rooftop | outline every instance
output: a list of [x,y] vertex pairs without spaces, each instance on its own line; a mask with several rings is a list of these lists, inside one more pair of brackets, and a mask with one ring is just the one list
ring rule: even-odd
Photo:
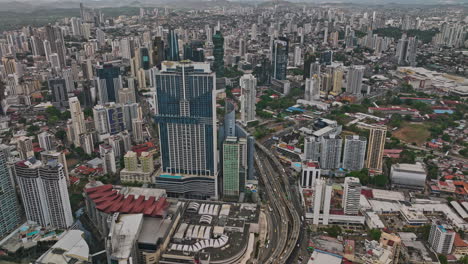
[[133,213],[131,214],[141,213],[145,215],[154,217],[163,215],[169,204],[166,199],[166,194],[165,190],[159,189],[113,186],[109,184],[105,185],[101,185],[96,187],[86,188],[85,191],[86,195],[96,204],[97,209],[106,213],[113,213],[117,212],[122,213]]
[[[133,250],[134,244],[138,237],[137,236],[141,227],[143,220],[143,214],[123,214],[118,216],[118,218],[113,224],[111,228],[110,234],[111,238],[111,258],[116,259],[125,259],[129,258]],[[118,234],[114,236],[111,234]]]
[[88,263],[89,259],[89,248],[84,238],[84,232],[79,230],[70,230],[65,233],[55,245],[54,245],[35,262],[41,264],[42,263],[46,264],[51,263]]

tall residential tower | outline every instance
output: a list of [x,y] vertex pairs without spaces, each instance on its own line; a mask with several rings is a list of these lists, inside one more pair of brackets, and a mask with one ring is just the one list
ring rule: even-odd
[[204,198],[217,198],[217,179],[218,171],[216,113],[215,104],[216,77],[214,73],[210,71],[210,67],[208,63],[167,62],[162,64],[162,70],[155,75],[156,85],[156,102],[157,106],[155,120],[159,127],[162,167],[162,174],[157,177],[155,185],[166,190],[169,195]]

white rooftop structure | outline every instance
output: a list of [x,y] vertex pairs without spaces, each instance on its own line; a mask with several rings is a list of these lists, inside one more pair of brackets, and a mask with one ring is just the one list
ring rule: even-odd
[[217,216],[220,208],[220,205],[216,204],[201,204],[200,208],[199,206],[198,214],[207,215]]
[[192,245],[172,244],[168,247],[172,250],[175,250],[189,252],[198,252],[206,248],[219,248],[223,247],[228,243],[229,239],[229,237],[225,235],[222,235],[222,236],[216,239],[203,239]]
[[439,212],[445,214],[446,217],[449,223],[455,226],[460,229],[464,230],[468,230],[468,224],[456,213],[446,204],[429,204],[425,203],[419,204],[420,203],[416,204],[413,204],[412,207],[414,208],[418,208],[428,213],[431,212]]
[[391,179],[393,185],[402,186],[411,188],[415,188],[424,189],[427,175],[425,168],[422,163],[418,163],[414,164],[405,164],[403,163],[391,165],[391,171],[390,175]]
[[375,200],[369,200],[370,205],[371,204],[373,211],[379,214],[390,213],[397,213],[400,211],[400,207],[398,203],[394,202],[383,201]]
[[459,215],[464,219],[468,219],[468,215],[467,213],[457,201],[454,201],[450,202],[450,203]]
[[405,197],[403,193],[401,192],[385,190],[377,189],[372,189],[373,198],[376,199],[381,200],[400,201],[405,201]]
[[84,238],[84,232],[77,230],[70,230],[65,233],[56,244],[55,244],[45,253],[38,259],[34,262],[38,264],[61,263],[74,263],[78,264],[83,263],[88,263],[89,259],[89,248]]
[[316,249],[312,254],[307,264],[325,264],[323,263],[330,264],[341,264],[342,262],[342,257],[338,255]]
[[369,211],[365,213],[366,222],[367,226],[371,229],[381,229],[385,228],[385,226],[384,224],[376,213],[371,211]]
[[118,219],[114,219],[110,232],[106,240],[106,246],[110,252],[107,253],[110,255],[111,259],[120,261],[121,260],[125,261],[134,256],[131,255],[136,241],[139,235],[141,228],[143,220],[143,214],[124,214],[118,215]]

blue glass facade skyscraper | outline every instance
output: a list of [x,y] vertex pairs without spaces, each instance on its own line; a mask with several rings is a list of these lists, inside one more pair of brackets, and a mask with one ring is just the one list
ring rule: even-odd
[[181,197],[217,198],[217,180],[218,168],[215,99],[215,74],[211,72],[209,64],[205,63],[191,63],[163,62],[161,71],[155,75],[156,89],[156,102],[157,106],[155,120],[159,128],[162,165],[162,174],[156,178],[156,187],[165,189],[169,195]]
[[0,149],[0,239],[12,231],[21,223],[21,219],[19,213],[19,206],[15,190],[6,162],[6,155],[4,151]]
[[100,68],[97,69],[97,74],[96,81],[98,89],[99,95],[99,100],[100,104],[104,104],[110,102],[117,102],[118,98],[118,90],[122,88],[122,81],[120,73],[120,68],[112,66],[112,64],[107,64]]
[[272,53],[272,77],[278,80],[286,80],[288,60],[288,58],[289,42],[287,38],[283,37],[279,37],[279,38],[274,40],[273,42]]
[[168,43],[166,55],[166,60],[173,61],[178,61],[180,60],[179,51],[178,37],[174,30],[170,30],[168,34]]

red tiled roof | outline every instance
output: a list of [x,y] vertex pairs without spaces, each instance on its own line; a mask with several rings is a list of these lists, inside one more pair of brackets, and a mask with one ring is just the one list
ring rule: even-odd
[[85,192],[88,196],[96,204],[96,209],[108,213],[113,213],[117,212],[124,213],[142,213],[148,216],[157,217],[163,216],[169,204],[164,197],[160,197],[157,201],[155,196],[146,197],[142,195],[135,199],[135,195],[130,194],[126,197],[117,190],[113,189],[113,186],[109,184],[91,188],[85,189]]
[[369,110],[384,111],[390,111],[394,110],[401,111],[406,111],[417,112],[417,110],[415,109],[399,107],[369,107]]
[[372,190],[365,189],[361,189],[361,194],[365,196],[367,198],[373,198],[373,194]]
[[398,154],[402,152],[404,150],[400,149],[384,149],[384,154]]
[[467,243],[462,239],[458,233],[456,233],[455,235],[454,244],[452,244],[456,247],[468,247],[468,243]]

